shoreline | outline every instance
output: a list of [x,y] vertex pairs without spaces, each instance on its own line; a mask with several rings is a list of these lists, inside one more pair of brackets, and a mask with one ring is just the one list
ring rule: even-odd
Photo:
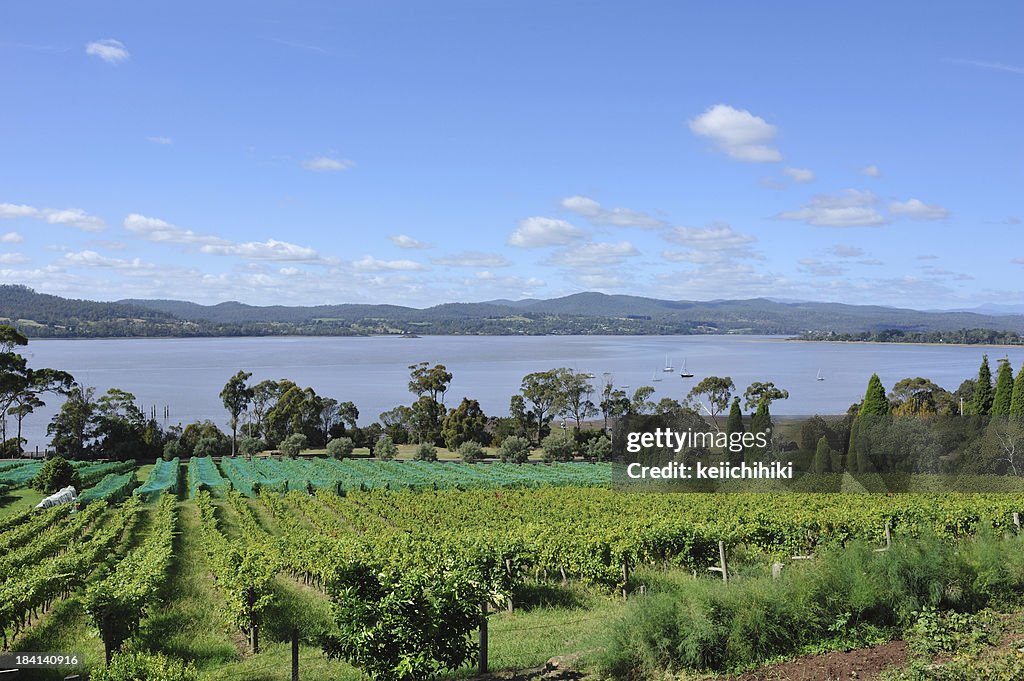
[[[806,343],[839,344],[877,345],[892,346],[916,346],[939,347],[958,347],[971,348],[975,347],[988,348],[1024,348],[1024,344],[998,344],[968,343],[945,343],[914,341],[904,342],[880,341],[829,340],[808,339],[794,338],[784,339],[790,341]],[[766,338],[765,342],[774,342],[774,340],[767,340]]]

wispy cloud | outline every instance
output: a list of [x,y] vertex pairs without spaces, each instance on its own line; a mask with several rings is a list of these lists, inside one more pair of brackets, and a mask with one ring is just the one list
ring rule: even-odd
[[1019,66],[1007,64],[999,62],[972,59],[956,58],[948,58],[943,60],[949,63],[971,66],[984,69],[1007,72],[1020,75],[1024,75],[1024,66]]
[[368,255],[358,260],[353,262],[352,267],[358,271],[371,272],[396,271],[422,271],[429,270],[429,267],[421,263],[410,260],[384,260]]
[[0,219],[36,218],[51,224],[57,224],[73,227],[83,231],[94,232],[102,231],[106,226],[102,219],[87,213],[79,208],[60,209],[40,208],[23,204],[0,203]]
[[431,247],[430,243],[418,240],[412,237],[402,234],[397,235],[392,235],[388,237],[396,247],[407,249],[426,249]]
[[873,193],[849,189],[838,195],[818,195],[798,210],[784,212],[778,215],[780,219],[806,222],[811,225],[823,227],[875,227],[887,224],[889,220],[874,207],[878,200]]
[[24,239],[19,233],[15,232],[7,232],[0,236],[0,243],[21,243]]
[[503,256],[498,254],[475,251],[466,251],[461,253],[451,255],[432,258],[431,262],[437,265],[452,267],[480,267],[489,268],[510,266],[511,262]]
[[173,139],[169,137],[163,136],[150,136],[145,139],[154,144],[161,145],[169,145],[173,144]]
[[814,181],[815,175],[812,170],[792,167],[787,167],[782,172],[795,182],[800,183],[809,183]]
[[347,159],[339,159],[323,156],[305,160],[302,164],[305,169],[316,172],[333,172],[342,171],[350,169],[356,165],[354,161]]
[[867,175],[865,176],[876,178],[881,176],[881,172],[879,168],[875,165],[870,165],[862,168],[862,174]]
[[131,56],[123,43],[117,40],[111,39],[105,39],[87,43],[85,47],[86,54],[97,57],[110,64],[116,64],[126,60]]
[[321,46],[272,37],[261,37],[261,39],[281,45],[297,49],[324,55],[330,55],[333,53],[330,50]]
[[928,205],[917,199],[913,198],[903,202],[897,201],[890,204],[889,209],[892,214],[916,220],[940,220],[948,217],[948,210],[942,206],[936,205]]
[[562,207],[585,218],[592,224],[625,227],[656,228],[663,226],[665,222],[645,213],[625,208],[605,208],[597,201],[588,197],[578,195],[574,195],[561,200]]

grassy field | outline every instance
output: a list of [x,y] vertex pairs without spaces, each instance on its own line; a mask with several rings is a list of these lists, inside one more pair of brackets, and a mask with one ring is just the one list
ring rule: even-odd
[[0,519],[28,509],[32,508],[42,500],[46,495],[29,487],[21,487],[10,491],[6,496],[0,497]]

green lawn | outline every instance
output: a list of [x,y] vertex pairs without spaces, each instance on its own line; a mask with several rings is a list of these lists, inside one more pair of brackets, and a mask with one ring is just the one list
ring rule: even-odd
[[29,487],[20,487],[9,492],[6,496],[0,497],[0,519],[34,507],[46,496],[42,493]]

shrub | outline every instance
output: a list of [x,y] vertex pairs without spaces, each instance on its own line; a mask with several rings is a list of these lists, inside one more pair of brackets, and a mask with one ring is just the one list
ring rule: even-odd
[[373,451],[375,457],[382,460],[389,460],[394,459],[398,451],[397,447],[391,438],[387,435],[382,435],[377,441]]
[[502,462],[511,463],[525,463],[528,459],[530,452],[530,446],[529,441],[522,437],[516,436],[512,436],[503,440],[498,450],[499,457]]
[[223,446],[223,442],[215,438],[209,437],[202,437],[196,443],[192,452],[193,456],[201,457],[214,456],[221,456],[227,453]]
[[605,461],[610,459],[612,454],[612,445],[610,439],[603,435],[601,437],[592,439],[587,443],[586,454],[588,457],[597,461]]
[[185,455],[184,448],[179,439],[173,439],[166,442],[163,447],[162,459],[169,461],[175,458],[179,458]]
[[78,471],[66,460],[60,456],[56,456],[45,462],[32,482],[33,488],[46,493],[51,493],[70,485],[78,490],[81,486],[81,481]]
[[282,453],[290,458],[295,458],[301,451],[307,447],[308,441],[305,435],[298,433],[294,433],[287,437],[280,443],[279,448]]
[[328,442],[326,447],[328,455],[336,459],[342,459],[353,456],[354,444],[352,439],[347,437],[334,438]]
[[478,443],[474,441],[467,441],[460,445],[457,452],[461,459],[465,463],[473,463],[483,458],[484,454],[483,447]]
[[115,654],[107,667],[94,670],[89,677],[92,681],[198,681],[199,675],[193,664],[157,653],[127,650]]
[[572,461],[574,454],[574,441],[562,434],[557,434],[553,433],[542,439],[541,446],[544,452],[544,459],[546,462],[557,461]]
[[414,458],[420,461],[437,461],[438,459],[437,450],[435,446],[425,442],[418,445],[415,451]]
[[265,449],[265,443],[259,439],[254,437],[243,437],[238,444],[238,450],[240,454],[248,457],[252,457]]

